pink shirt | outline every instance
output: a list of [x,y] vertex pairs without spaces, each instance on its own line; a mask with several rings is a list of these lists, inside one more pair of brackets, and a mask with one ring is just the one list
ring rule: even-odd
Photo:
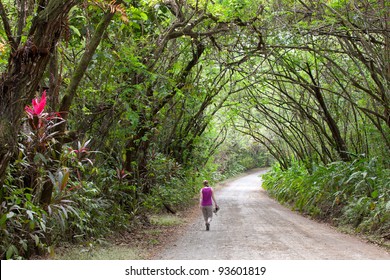
[[212,206],[212,188],[210,187],[205,187],[201,189],[202,195],[201,207],[202,206]]

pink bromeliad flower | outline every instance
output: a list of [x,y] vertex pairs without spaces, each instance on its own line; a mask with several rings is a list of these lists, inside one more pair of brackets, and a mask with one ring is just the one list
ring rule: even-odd
[[29,118],[33,119],[35,115],[37,117],[41,116],[42,113],[46,104],[46,91],[44,91],[40,99],[36,98],[32,100],[32,107],[28,106],[25,107],[25,110],[28,115]]

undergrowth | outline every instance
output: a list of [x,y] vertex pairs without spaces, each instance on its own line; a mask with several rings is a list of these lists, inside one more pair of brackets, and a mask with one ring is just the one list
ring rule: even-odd
[[[91,248],[99,247],[102,240],[116,232],[130,232],[141,225],[156,222],[152,215],[158,213],[164,213],[169,209],[175,212],[189,204],[198,192],[203,178],[211,177],[209,170],[204,172],[195,177],[192,171],[179,166],[172,159],[161,156],[149,165],[148,182],[153,187],[149,194],[142,193],[141,188],[128,181],[125,173],[119,171],[106,166],[85,166],[75,160],[73,166],[69,165],[65,172],[63,167],[50,178],[40,175],[47,182],[52,182],[54,186],[53,196],[50,203],[44,208],[39,202],[39,192],[35,189],[25,188],[25,170],[36,166],[24,159],[9,168],[5,185],[2,190],[3,201],[0,205],[0,255],[2,259],[28,259],[35,256],[48,254],[54,256],[56,249],[64,244],[73,244],[76,248],[74,254],[78,251],[77,244],[89,244],[86,249],[82,247],[79,258],[88,258]],[[176,224],[177,220],[165,218],[157,220],[159,223]]]
[[384,168],[374,159],[357,159],[351,162],[335,162],[325,166],[321,165],[315,166],[310,172],[301,164],[296,162],[287,170],[283,170],[278,166],[274,166],[272,170],[263,176],[264,181],[263,186],[270,195],[282,203],[290,205],[293,209],[316,218],[330,222],[338,226],[349,227],[353,228],[355,232],[375,235],[388,240],[390,236],[390,170]]

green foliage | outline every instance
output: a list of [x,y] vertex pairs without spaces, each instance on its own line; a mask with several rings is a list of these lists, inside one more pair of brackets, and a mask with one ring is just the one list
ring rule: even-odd
[[[58,144],[55,133],[50,132],[56,124],[48,113],[41,113],[30,120],[31,128],[26,130],[20,138],[18,158],[10,165],[5,183],[2,190],[2,202],[0,211],[1,235],[1,250],[2,258],[29,258],[32,254],[47,253],[53,253],[54,247],[59,241],[74,240],[101,236],[116,228],[121,228],[128,216],[107,197],[101,195],[101,190],[88,178],[96,172],[90,157],[93,153],[89,148],[90,140],[76,143],[76,148],[66,145],[59,150],[60,154],[56,156],[54,146]],[[41,200],[45,190],[51,190],[48,194],[49,199]],[[53,119],[61,121],[59,117]],[[114,215],[107,215],[111,211]]]
[[176,211],[178,209],[189,204],[191,201],[198,189],[193,183],[193,177],[180,165],[173,159],[165,156],[161,153],[152,154],[152,159],[149,163],[148,171],[149,169],[148,178],[153,186],[154,186],[150,194],[146,198],[143,205],[152,212],[158,212],[169,209]]
[[[27,258],[33,253],[52,252],[59,241],[92,243],[115,230],[126,230],[136,225],[148,214],[170,209],[176,210],[190,203],[197,194],[203,180],[217,181],[255,167],[267,166],[272,163],[271,155],[281,164],[264,177],[266,186],[271,195],[301,211],[319,218],[353,226],[359,231],[389,232],[389,197],[389,140],[387,86],[384,42],[383,7],[373,1],[362,1],[362,5],[350,5],[352,1],[292,1],[218,0],[164,1],[130,1],[115,7],[117,15],[111,22],[78,88],[67,119],[65,140],[54,132],[63,119],[56,117],[29,120],[40,129],[29,128],[27,121],[18,140],[19,153],[13,157],[1,190],[0,222],[2,258]],[[53,108],[59,108],[59,102],[84,51],[91,40],[104,12],[111,8],[109,1],[84,1],[70,11],[61,42],[56,45],[58,52],[40,85],[55,93],[49,99]],[[26,21],[26,27],[14,36],[26,40],[26,33],[38,4],[33,1],[24,20],[20,1],[5,1],[10,27]],[[10,47],[5,31],[0,29],[0,70],[6,72]],[[352,162],[340,162],[335,141],[344,142],[349,155],[364,154],[367,159],[359,159]],[[53,192],[43,200],[44,189]],[[246,134],[239,137],[233,130]]]
[[53,230],[47,226],[47,214],[41,207],[36,205],[33,201],[32,190],[27,188],[23,189],[13,185],[12,182],[8,182],[5,186],[6,198],[6,202],[0,206],[0,238],[1,259],[15,259],[29,256],[35,252],[35,250],[52,250],[47,244],[47,233]]
[[216,153],[214,156],[214,162],[218,169],[213,176],[217,181],[225,179],[239,174],[250,169],[270,166],[273,160],[266,149],[248,136],[238,134],[235,130],[229,129],[224,143],[218,148]]
[[222,0],[218,1],[214,1],[213,4],[210,4],[210,1],[204,1],[209,4],[208,8],[212,14],[220,18],[220,21],[230,21],[228,20],[239,18],[243,20],[247,20],[249,18],[254,16],[257,11],[252,8],[258,4],[253,1],[249,0]]
[[337,162],[324,166],[317,166],[309,173],[305,167],[297,162],[292,165],[288,170],[283,171],[275,165],[273,170],[263,176],[264,181],[263,186],[271,195],[283,203],[290,205],[299,211],[317,218],[329,220],[339,225],[348,225],[360,232],[366,232],[386,236],[390,229],[390,215],[389,211],[390,191],[390,170],[377,163],[376,159],[369,160],[362,158],[349,163]]
[[[135,188],[125,183],[124,177],[115,170],[111,171],[102,167],[98,169],[92,167],[82,144],[79,144],[78,150],[65,149],[61,157],[61,164],[67,163],[68,167],[59,169],[56,173],[48,172],[47,179],[53,186],[52,202],[44,208],[39,203],[39,193],[32,189],[24,187],[24,177],[20,174],[22,166],[30,166],[27,161],[21,160],[9,169],[9,175],[3,190],[4,196],[4,201],[0,209],[1,247],[2,258],[28,258],[34,254],[48,253],[53,254],[55,246],[60,242],[68,241],[73,242],[81,242],[85,240],[92,240],[103,237],[115,230],[128,229],[139,213],[140,202],[136,196]],[[96,184],[86,179],[92,175],[100,183]]]

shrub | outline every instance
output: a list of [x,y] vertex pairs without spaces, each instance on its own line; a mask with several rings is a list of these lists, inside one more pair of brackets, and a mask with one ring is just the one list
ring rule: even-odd
[[356,231],[374,233],[387,236],[390,229],[390,170],[380,166],[375,158],[370,160],[359,158],[352,162],[335,162],[325,166],[314,166],[310,173],[301,163],[295,162],[287,171],[282,171],[278,166],[274,166],[272,170],[263,176],[264,181],[263,185],[270,195],[282,202],[290,205],[301,212],[342,225],[352,226]]

